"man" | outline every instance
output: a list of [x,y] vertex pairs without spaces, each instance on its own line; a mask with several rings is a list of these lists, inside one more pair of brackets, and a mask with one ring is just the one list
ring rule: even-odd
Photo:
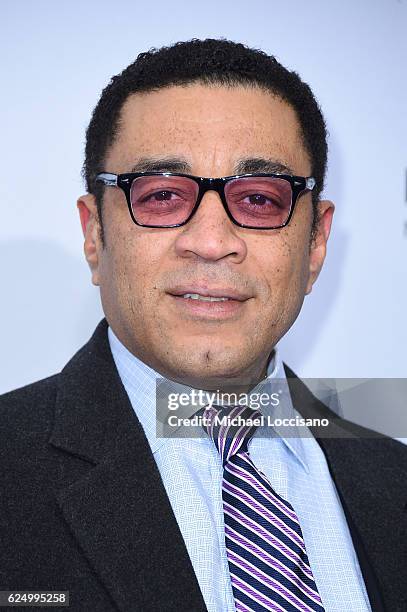
[[[338,418],[320,403],[282,362],[275,346],[294,322],[323,265],[334,207],[330,201],[320,199],[326,167],[326,131],[322,114],[308,86],[268,55],[225,40],[196,40],[145,53],[109,83],[95,109],[87,133],[85,171],[88,193],[77,200],[93,284],[99,286],[105,315],[91,339],[58,374],[3,396],[1,401],[3,421],[1,522],[4,532],[1,550],[1,589],[69,592],[71,610],[171,611],[294,610],[358,611],[406,610],[405,484],[407,450],[400,444]],[[200,437],[158,437],[156,430],[156,380],[160,377],[183,390],[228,390],[268,388],[287,377],[290,391],[282,413],[328,421],[328,427],[310,427],[307,436],[294,436],[269,427],[241,427],[239,436],[227,436],[214,423],[216,414],[247,416],[248,407],[215,405],[202,411],[187,405],[186,414],[208,417]],[[271,406],[253,414],[275,414]]]

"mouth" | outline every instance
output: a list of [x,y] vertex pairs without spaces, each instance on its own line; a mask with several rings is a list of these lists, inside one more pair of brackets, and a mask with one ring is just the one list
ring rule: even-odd
[[213,302],[218,301],[216,302],[223,301],[229,301],[232,299],[231,298],[223,296],[219,297],[211,296],[206,296],[195,293],[185,293],[185,294],[175,297],[181,297],[185,299],[197,300],[202,301],[209,302],[207,301]]
[[183,285],[177,286],[167,291],[167,293],[176,297],[181,297],[185,299],[192,299],[206,301],[231,300],[243,302],[253,296],[230,287],[212,287],[202,284],[200,285]]
[[173,299],[179,310],[190,317],[212,319],[218,320],[237,316],[243,309],[246,303],[252,296],[243,293],[234,289],[225,287],[191,286],[175,287],[167,292]]

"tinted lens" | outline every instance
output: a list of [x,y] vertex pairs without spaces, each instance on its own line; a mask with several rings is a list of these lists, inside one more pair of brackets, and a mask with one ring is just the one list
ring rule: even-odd
[[162,227],[176,225],[183,222],[189,217],[196,202],[199,189],[197,183],[189,178],[173,176],[148,176],[135,179],[131,187],[131,203],[134,217],[139,224]]
[[290,182],[284,179],[269,177],[246,177],[232,180],[225,185],[225,194],[229,209],[231,214],[236,221],[244,225],[256,227],[267,227],[271,228],[283,225],[289,217],[292,203],[292,190]]

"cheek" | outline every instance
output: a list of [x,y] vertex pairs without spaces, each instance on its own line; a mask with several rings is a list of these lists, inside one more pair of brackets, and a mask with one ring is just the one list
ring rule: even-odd
[[263,257],[257,257],[254,268],[261,271],[264,290],[263,300],[265,301],[265,309],[274,310],[274,314],[286,318],[291,318],[293,314],[297,314],[304,298],[308,277],[308,266],[309,254],[308,243],[300,236],[288,232],[282,233],[272,241],[270,240],[269,248],[257,248],[257,253],[263,253]]
[[310,204],[297,210],[292,223],[288,226],[287,231],[282,237],[282,244],[281,251],[284,255],[286,276],[301,299],[303,299],[308,279],[309,271],[310,246],[312,214],[312,209]]
[[111,247],[107,256],[104,277],[106,291],[110,296],[110,301],[115,301],[117,310],[124,317],[127,313],[132,319],[135,315],[138,320],[146,322],[153,311],[153,305],[156,301],[157,291],[155,281],[159,274],[161,260],[159,254],[165,248],[157,242],[156,238],[145,233],[141,235],[136,229],[130,233],[118,232],[114,239],[110,241]]

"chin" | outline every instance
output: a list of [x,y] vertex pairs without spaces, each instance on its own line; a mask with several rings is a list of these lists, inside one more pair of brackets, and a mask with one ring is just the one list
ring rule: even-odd
[[[196,387],[201,387],[205,385],[217,386],[228,381],[235,382],[241,382],[253,366],[252,362],[242,362],[242,355],[249,354],[246,348],[241,347],[241,349],[234,348],[233,351],[215,350],[211,347],[200,347],[199,349],[195,346],[195,354],[178,352],[174,354],[169,366],[173,379],[190,385]],[[166,360],[168,361],[169,355],[166,355]]]

